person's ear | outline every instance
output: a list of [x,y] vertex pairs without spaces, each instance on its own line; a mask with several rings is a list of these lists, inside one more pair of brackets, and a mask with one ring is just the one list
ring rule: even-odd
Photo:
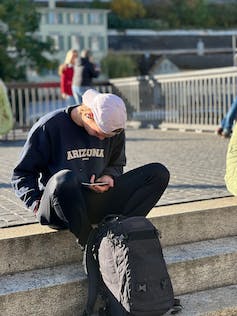
[[91,119],[93,119],[93,113],[91,112],[92,113],[87,113],[85,114],[86,118]]

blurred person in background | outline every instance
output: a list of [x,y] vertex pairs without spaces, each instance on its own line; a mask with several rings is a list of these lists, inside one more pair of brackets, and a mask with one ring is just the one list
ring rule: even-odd
[[73,96],[72,89],[72,79],[73,77],[75,60],[77,59],[78,55],[78,54],[77,50],[72,49],[67,52],[64,63],[59,66],[58,73],[60,77],[60,86],[62,98],[66,100],[67,104],[68,105],[72,105],[76,104],[76,102]]
[[4,135],[6,134],[12,129],[13,125],[13,117],[11,108],[7,93],[7,89],[3,81],[0,78],[0,135]]
[[93,62],[92,59],[92,55],[90,50],[82,50],[80,58],[77,59],[74,66],[74,71],[72,83],[72,90],[74,98],[76,102],[76,104],[81,104],[82,100],[82,96],[85,91],[91,88],[93,78],[97,78],[99,75],[100,71]]
[[236,123],[233,127],[233,132],[229,142],[226,157],[226,165],[225,180],[226,186],[229,192],[233,194],[235,196],[237,196],[237,125]]

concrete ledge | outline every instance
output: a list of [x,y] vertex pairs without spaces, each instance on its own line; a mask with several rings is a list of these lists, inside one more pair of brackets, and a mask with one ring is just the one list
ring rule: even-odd
[[237,197],[228,197],[226,198],[222,198],[200,201],[162,206],[153,208],[148,215],[148,217],[156,227],[160,230],[162,235],[161,242],[163,246],[173,245],[210,239],[214,239],[229,236],[237,236]]
[[195,124],[187,124],[179,123],[181,124],[171,123],[161,123],[159,126],[160,129],[165,131],[168,130],[176,130],[184,132],[188,131],[203,132],[215,132],[219,126],[217,125],[213,125]]
[[39,224],[30,224],[28,225],[24,225],[20,226],[10,227],[0,229],[0,240],[3,239],[7,239],[21,237],[28,236],[39,235],[47,233],[55,233],[59,231],[52,229],[47,226],[43,226]]
[[76,262],[80,262],[82,257],[81,249],[77,244],[74,236],[69,231],[65,230],[58,231],[38,224],[36,224],[0,229],[0,251],[1,255],[0,266],[0,275],[46,267]]
[[234,207],[237,211],[237,197],[231,196],[232,197],[213,198],[215,199],[204,200],[191,202],[174,204],[165,206],[161,206],[155,207],[149,212],[148,217],[150,218],[162,216],[166,215],[181,214],[185,213],[203,211],[211,209],[215,210],[216,209],[230,207]]
[[[156,207],[149,213],[148,217],[162,233],[162,237],[161,242],[163,246],[174,245],[204,240],[207,239],[213,239],[237,235],[237,199],[233,197],[197,202],[177,204],[166,206]],[[75,241],[75,237],[70,232],[66,230],[57,231],[38,224],[13,227],[0,229],[0,251],[1,255],[0,266],[0,274],[6,274],[23,271],[81,261],[82,255],[81,251]]]

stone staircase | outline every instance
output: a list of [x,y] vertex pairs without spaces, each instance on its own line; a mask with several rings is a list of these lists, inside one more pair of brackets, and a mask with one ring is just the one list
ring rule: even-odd
[[[180,298],[184,307],[183,311],[177,315],[184,316],[237,316],[237,198],[229,197],[204,201],[172,205],[155,208],[150,212],[149,217],[162,234],[161,242],[176,296]],[[36,224],[2,229],[0,235],[0,316],[79,316],[85,303],[87,291],[86,286],[86,278],[81,265],[82,254],[75,241],[74,236],[67,231],[57,231]]]

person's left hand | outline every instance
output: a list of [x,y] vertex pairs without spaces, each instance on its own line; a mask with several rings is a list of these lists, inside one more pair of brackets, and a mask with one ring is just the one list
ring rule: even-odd
[[98,185],[90,186],[90,189],[98,193],[102,193],[108,191],[109,189],[110,188],[114,186],[114,180],[111,176],[107,175],[104,175],[100,177],[95,180],[95,175],[92,175],[90,181],[90,183],[103,182],[109,183],[107,184],[102,186]]

